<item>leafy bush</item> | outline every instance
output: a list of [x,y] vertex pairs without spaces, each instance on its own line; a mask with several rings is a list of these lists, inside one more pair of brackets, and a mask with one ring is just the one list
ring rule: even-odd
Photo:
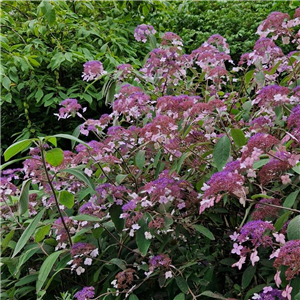
[[[2,299],[54,299],[142,299],[284,299],[299,299],[300,245],[299,225],[300,123],[299,33],[300,13],[299,7],[290,21],[289,15],[277,12],[270,14],[258,29],[260,36],[252,51],[243,55],[238,66],[233,66],[228,45],[223,36],[215,35],[189,54],[184,54],[181,37],[171,32],[165,33],[158,44],[151,26],[139,25],[134,36],[139,40],[148,39],[153,48],[142,68],[137,70],[129,64],[121,65],[115,70],[106,70],[100,61],[90,61],[84,64],[85,80],[93,80],[89,88],[104,80],[117,82],[114,97],[107,98],[112,107],[112,113],[102,115],[97,119],[84,118],[85,110],[74,98],[64,100],[57,115],[59,119],[69,119],[76,116],[83,120],[77,135],[57,134],[22,140],[11,145],[3,154],[7,162],[2,169],[15,162],[14,156],[31,147],[21,169],[7,169],[2,172],[1,201],[2,221]],[[74,152],[58,148],[59,139],[66,139],[77,145]],[[276,44],[280,40],[294,47],[295,51],[284,54]],[[86,142],[79,138],[79,133],[92,139]]]

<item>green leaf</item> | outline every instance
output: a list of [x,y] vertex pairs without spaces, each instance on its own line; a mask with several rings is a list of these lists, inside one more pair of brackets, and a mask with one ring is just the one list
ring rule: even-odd
[[120,269],[125,270],[126,268],[126,264],[123,260],[116,258],[114,258],[110,260],[110,263],[117,265]]
[[55,137],[59,137],[71,140],[72,141],[80,143],[87,147],[88,149],[92,149],[91,148],[88,144],[81,140],[76,137],[73,136],[68,134],[57,134],[53,136]]
[[57,260],[60,254],[66,251],[67,250],[59,250],[61,251],[57,251],[48,256],[44,262],[43,263],[40,269],[37,282],[36,285],[36,293],[40,293],[39,292],[43,286],[49,275],[51,271],[53,266]]
[[265,194],[256,194],[252,196],[251,197],[252,200],[259,198],[267,199],[271,199],[274,198]]
[[0,167],[0,171],[4,169],[8,166],[15,163],[20,161],[23,160],[31,158],[31,156],[28,156],[24,157],[12,160],[8,162],[1,165]]
[[281,230],[283,227],[283,226],[287,221],[288,220],[291,213],[291,211],[289,211],[287,212],[278,218],[274,225],[274,226],[276,230],[277,231]]
[[141,252],[142,256],[144,256],[146,255],[151,243],[151,241],[145,238],[145,232],[148,231],[149,231],[147,224],[146,225],[145,220],[141,219],[138,224],[142,227],[136,231],[136,241],[139,251]]
[[248,287],[252,280],[254,276],[256,271],[256,267],[251,265],[246,268],[247,269],[243,272],[242,281],[242,288],[245,289]]
[[11,80],[10,81],[9,77],[5,76],[3,80],[2,79],[2,83],[3,87],[7,90],[10,90]]
[[40,101],[44,94],[44,92],[40,89],[39,88],[35,94],[35,98],[37,101],[37,103]]
[[116,177],[116,182],[119,186],[124,180],[124,179],[128,177],[128,174],[118,174]]
[[207,228],[201,225],[193,225],[194,228],[199,232],[211,240],[215,240],[215,238],[212,232]]
[[25,213],[28,209],[29,201],[29,188],[31,181],[31,179],[28,179],[22,182],[22,186],[20,194],[19,203],[19,214],[21,215]]
[[297,165],[292,168],[292,170],[298,174],[300,174],[300,164],[298,163]]
[[65,57],[63,53],[59,52],[60,53],[56,53],[52,58],[49,65],[48,64],[48,69],[50,66],[52,71],[59,68],[61,64],[61,63],[65,61]]
[[56,167],[62,164],[62,163],[64,159],[64,154],[62,149],[58,148],[53,148],[55,149],[51,149],[46,152],[45,158],[47,162],[48,163],[52,166]]
[[223,296],[219,294],[211,292],[212,291],[206,291],[202,293],[201,292],[200,296],[206,296],[211,298],[218,299],[227,300],[225,299],[228,299]]
[[253,168],[254,170],[258,169],[268,163],[270,159],[268,158],[266,159],[260,159],[259,161],[255,161],[253,164]]
[[59,194],[58,199],[59,203],[65,206],[70,209],[71,208],[73,207],[74,203],[74,195],[68,191],[60,191]]
[[242,130],[240,129],[235,128],[231,129],[230,133],[235,143],[238,147],[241,147],[246,144],[246,138]]
[[19,286],[26,285],[29,283],[33,282],[37,280],[38,274],[30,274],[32,275],[27,275],[24,277],[18,280],[18,281],[15,285],[15,286]]
[[287,198],[285,200],[283,204],[283,207],[290,208],[294,205],[296,199],[299,192],[299,190],[295,191],[289,194]]
[[135,161],[135,165],[141,170],[143,169],[145,162],[145,150],[139,150],[136,154],[134,159]]
[[55,10],[53,6],[50,2],[45,0],[44,2],[43,0],[39,6],[45,18],[48,22],[50,26],[53,25],[56,19],[56,15]]
[[289,222],[287,229],[287,234],[288,240],[295,240],[300,239],[300,215],[297,216]]
[[38,247],[34,247],[22,253],[19,258],[17,268],[16,266],[16,270],[14,274],[16,277],[18,273],[19,273],[21,268],[27,260],[28,261],[40,248]]
[[50,231],[51,227],[51,224],[47,225],[46,225],[39,228],[38,229],[35,234],[34,239],[35,242],[37,243],[41,242]]
[[69,217],[73,220],[81,221],[96,222],[100,222],[101,220],[100,218],[88,215],[83,214],[81,215],[80,215]]
[[185,300],[185,296],[184,293],[179,293],[181,294],[176,295],[174,299],[172,300]]
[[56,147],[57,147],[57,139],[55,137],[51,136],[48,136],[44,138],[45,142],[49,142]]
[[33,140],[34,139],[25,139],[27,140],[22,140],[15,143],[8,147],[4,154],[5,161],[9,160],[12,157],[16,155],[20,152],[28,147],[32,144]]
[[95,189],[94,184],[84,173],[83,171],[75,168],[70,168],[66,169],[63,169],[59,171],[61,173],[66,172],[71,174],[75,176],[79,179],[81,180],[88,186],[93,190]]
[[177,285],[181,291],[185,294],[188,293],[189,290],[188,285],[186,281],[183,277],[179,276],[177,276],[176,278],[175,276],[175,280],[177,284]]
[[253,77],[254,71],[256,70],[250,70],[252,71],[248,71],[245,76],[244,79],[245,77],[245,84],[246,88],[248,86],[250,82]]
[[213,155],[213,160],[219,172],[220,171],[221,171],[226,164],[230,155],[230,142],[229,138],[225,135],[219,139],[214,148]]
[[112,220],[115,225],[115,226],[118,231],[122,231],[124,227],[125,221],[125,220],[120,218],[121,213],[123,212],[122,209],[120,205],[113,204],[109,210],[111,217]]
[[18,241],[16,245],[13,253],[12,258],[16,256],[23,248],[32,235],[41,219],[46,209],[47,208],[43,208],[35,217],[30,223],[21,236]]
[[6,235],[4,239],[1,239],[1,248],[3,252],[6,249],[14,234],[14,230],[11,231]]

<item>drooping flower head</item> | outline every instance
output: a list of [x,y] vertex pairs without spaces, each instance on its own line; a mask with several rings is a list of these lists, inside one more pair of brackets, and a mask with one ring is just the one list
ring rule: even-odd
[[84,81],[89,81],[97,79],[103,75],[108,73],[103,69],[103,66],[101,62],[93,60],[94,61],[89,61],[87,62],[83,65],[84,69],[82,76]]
[[77,99],[66,99],[59,104],[62,106],[59,110],[59,114],[53,114],[57,116],[58,116],[58,120],[61,119],[66,119],[72,116],[74,117],[79,110],[80,109],[82,109],[82,106],[78,103]]

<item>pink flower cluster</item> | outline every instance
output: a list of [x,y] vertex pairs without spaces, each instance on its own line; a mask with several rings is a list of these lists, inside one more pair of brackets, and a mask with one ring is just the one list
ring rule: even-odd
[[134,32],[134,36],[137,41],[143,41],[141,42],[146,43],[147,41],[147,36],[149,36],[151,34],[155,35],[156,31],[151,25],[142,24],[137,26]]

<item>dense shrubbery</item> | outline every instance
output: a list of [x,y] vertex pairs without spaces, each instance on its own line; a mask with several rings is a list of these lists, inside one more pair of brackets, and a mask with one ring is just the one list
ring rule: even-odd
[[57,123],[53,115],[59,103],[66,98],[77,98],[81,104],[90,108],[89,113],[90,118],[96,111],[108,112],[103,105],[108,91],[113,94],[115,85],[112,81],[100,82],[86,90],[86,84],[78,79],[82,71],[82,63],[89,60],[101,60],[106,70],[111,70],[121,63],[130,63],[137,67],[141,66],[145,55],[149,49],[133,42],[133,29],[142,22],[149,23],[161,32],[173,31],[180,35],[183,39],[186,52],[190,52],[199,46],[213,34],[217,33],[225,37],[230,45],[233,61],[242,54],[252,48],[256,39],[255,32],[259,22],[267,16],[271,10],[287,10],[289,2],[256,1],[222,2],[213,1],[195,2],[119,1],[4,1],[1,3],[2,13],[1,21],[2,29],[2,125],[6,128],[2,132],[2,149],[6,149],[12,141],[28,138],[42,133],[49,134],[56,130],[70,133],[79,124],[76,119],[65,123]]
[[[2,231],[2,294],[3,299],[119,299],[248,299],[299,299],[299,274],[300,236],[299,232],[300,116],[299,40],[300,8],[290,18],[289,14],[274,12],[258,27],[259,38],[251,52],[243,54],[237,66],[233,64],[227,42],[221,35],[213,35],[197,49],[185,54],[181,37],[171,32],[164,33],[157,43],[154,29],[149,25],[140,25],[135,31],[135,39],[149,41],[152,49],[145,64],[139,70],[128,64],[119,65],[115,70],[106,69],[100,61],[92,60],[85,63],[83,78],[91,82],[87,90],[92,89],[101,81],[116,82],[115,93],[107,98],[113,111],[96,119],[85,118],[87,111],[75,98],[64,99],[56,117],[67,121],[77,116],[82,122],[76,135],[57,134],[22,140],[10,146],[4,153],[7,163],[3,165],[1,193]],[[16,155],[31,147],[21,169],[7,169]],[[63,150],[57,145],[59,139],[69,140],[76,145],[75,151]],[[286,54],[275,43],[289,44],[295,51]],[[79,134],[88,137],[88,142],[79,139]]]

